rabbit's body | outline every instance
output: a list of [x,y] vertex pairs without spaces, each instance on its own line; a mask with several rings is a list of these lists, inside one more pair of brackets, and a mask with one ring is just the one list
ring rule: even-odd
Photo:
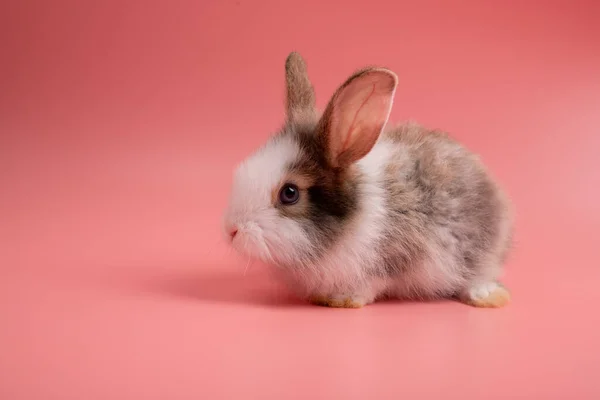
[[317,304],[339,307],[360,307],[382,297],[423,299],[457,296],[466,302],[479,306],[501,306],[508,301],[508,293],[497,281],[510,245],[512,222],[507,199],[475,155],[444,134],[408,124],[384,129],[397,81],[394,73],[381,69],[364,70],[351,77],[338,91],[321,117],[314,109],[314,96],[299,56],[292,54],[288,60],[288,119],[282,131],[238,167],[225,226],[235,247],[243,253],[277,265],[282,275],[299,294]]

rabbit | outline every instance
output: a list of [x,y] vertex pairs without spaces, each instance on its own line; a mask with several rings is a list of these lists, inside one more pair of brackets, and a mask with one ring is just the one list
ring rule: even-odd
[[291,52],[285,62],[286,92],[286,118],[281,130],[235,168],[230,195],[223,217],[224,236],[237,252],[270,265],[298,296],[312,304],[340,308],[360,308],[381,299],[396,299],[416,301],[454,299],[475,307],[499,308],[509,304],[510,292],[499,280],[511,246],[513,231],[512,207],[508,198],[477,156],[443,132],[429,130],[412,122],[391,126],[387,124],[398,83],[397,75],[389,69],[377,67],[364,68],[351,75],[335,92],[323,112],[316,111],[314,89],[309,79],[305,62],[298,52]]

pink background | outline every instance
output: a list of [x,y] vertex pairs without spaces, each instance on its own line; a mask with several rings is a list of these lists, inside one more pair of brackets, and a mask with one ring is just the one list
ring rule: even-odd
[[[600,398],[599,230],[600,226],[600,2],[594,1],[275,1],[11,1],[0,4],[0,399],[38,399],[415,399]],[[233,256],[221,241],[219,224],[233,166],[278,127],[283,115],[283,61],[291,49],[305,55],[320,105],[353,70],[366,64],[387,65],[401,77],[392,120],[413,119],[449,131],[482,156],[513,197],[518,212],[517,245],[505,278],[514,295],[510,307],[497,310],[476,310],[451,301],[426,304],[380,303],[361,310],[337,310],[307,306],[294,299],[256,263],[244,276],[245,261]]]

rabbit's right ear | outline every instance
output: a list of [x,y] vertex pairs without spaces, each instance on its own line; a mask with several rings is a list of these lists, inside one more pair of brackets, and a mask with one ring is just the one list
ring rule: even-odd
[[390,114],[398,81],[396,73],[384,68],[368,68],[354,74],[335,92],[323,114],[320,125],[320,133],[327,155],[330,166],[336,168],[345,168],[361,159],[371,150],[377,141],[387,122]]
[[307,73],[306,65],[301,55],[296,52],[292,52],[288,56],[285,63],[286,79],[286,112],[288,121],[292,122],[296,120],[315,116],[315,97],[314,90]]

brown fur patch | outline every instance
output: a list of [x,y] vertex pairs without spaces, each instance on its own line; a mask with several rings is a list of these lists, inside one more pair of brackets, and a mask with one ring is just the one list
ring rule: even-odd
[[[301,198],[295,205],[289,206],[278,205],[277,207],[282,215],[296,219],[313,239],[315,246],[312,258],[316,258],[323,254],[326,248],[339,238],[344,229],[358,210],[359,193],[357,188],[359,175],[355,167],[343,169],[331,168],[326,160],[325,150],[321,145],[316,124],[288,122],[282,131],[280,135],[291,135],[299,144],[301,150],[300,156],[293,164],[288,167],[286,178],[301,188]],[[271,196],[276,196],[275,188]]]

